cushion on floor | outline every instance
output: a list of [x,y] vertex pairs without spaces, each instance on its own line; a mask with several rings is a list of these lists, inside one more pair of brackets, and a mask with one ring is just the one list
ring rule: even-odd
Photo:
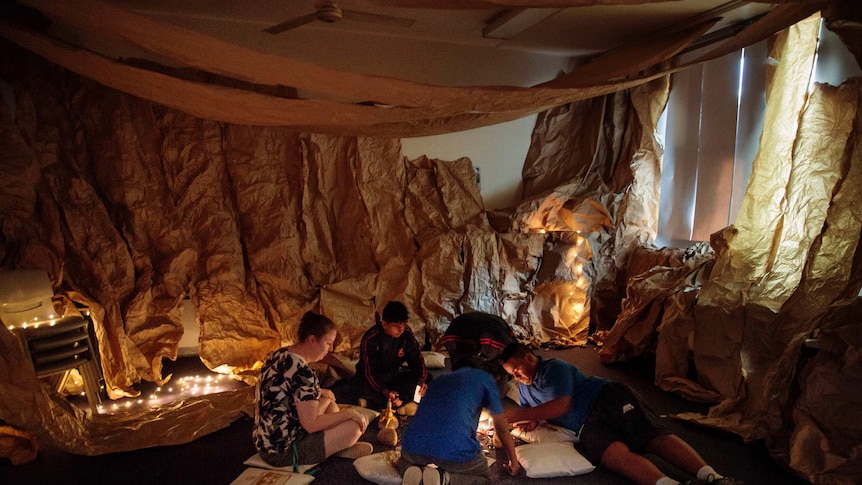
[[583,475],[592,471],[596,468],[575,449],[571,443],[566,442],[553,443],[528,444],[515,447],[517,457],[527,476],[531,478],[544,478]]
[[355,405],[338,403],[339,408],[343,410],[351,409],[355,410],[361,414],[366,417],[366,418],[369,423],[380,416],[380,412],[372,409]]
[[383,451],[385,452],[376,453],[354,460],[353,465],[356,470],[362,478],[378,485],[400,485],[402,478],[395,466],[395,464],[400,456],[400,451],[396,450]]
[[422,353],[426,367],[430,369],[440,369],[445,368],[445,362],[446,356],[442,353],[431,351],[423,351]]
[[551,443],[564,442],[575,443],[580,440],[574,432],[566,428],[546,423],[541,423],[536,428],[531,431],[523,431],[516,427],[512,431],[512,436],[528,443]]

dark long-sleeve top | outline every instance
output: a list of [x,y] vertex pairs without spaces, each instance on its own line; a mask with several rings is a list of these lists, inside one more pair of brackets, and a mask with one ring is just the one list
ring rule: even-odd
[[385,333],[380,323],[366,331],[361,341],[359,359],[356,367],[357,375],[361,375],[372,388],[386,394],[389,390],[388,383],[392,380],[406,361],[408,372],[417,379],[418,386],[424,384],[427,377],[427,370],[421,353],[421,349],[411,329],[407,326],[399,338],[393,338]]
[[514,333],[507,322],[500,317],[495,315],[481,312],[469,312],[458,316],[451,322],[440,341],[450,352],[465,344],[473,347],[471,350],[490,360],[497,357],[509,343],[515,341]]

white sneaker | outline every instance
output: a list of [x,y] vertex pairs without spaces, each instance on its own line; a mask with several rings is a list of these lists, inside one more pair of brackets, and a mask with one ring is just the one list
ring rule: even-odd
[[423,471],[417,466],[410,466],[405,472],[402,478],[402,485],[421,485],[423,478]]
[[421,485],[448,485],[450,481],[448,472],[439,469],[435,466],[428,465],[424,467],[422,474],[423,480]]

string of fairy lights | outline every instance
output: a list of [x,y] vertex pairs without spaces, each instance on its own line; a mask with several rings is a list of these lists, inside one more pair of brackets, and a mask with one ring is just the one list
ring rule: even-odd
[[588,317],[589,311],[587,304],[588,298],[587,292],[591,282],[589,272],[585,267],[591,257],[588,239],[578,231],[550,231],[543,228],[534,228],[526,231],[531,233],[551,236],[550,240],[560,243],[557,247],[562,258],[560,266],[555,273],[558,281],[552,290],[559,302],[560,308],[559,316],[569,322],[577,321]]
[[[158,386],[141,396],[122,398],[109,403],[104,403],[98,406],[98,413],[117,413],[135,409],[150,408],[192,397],[196,397],[219,393],[236,388],[237,382],[229,376],[221,373],[214,373],[209,375],[190,375],[177,378],[176,382]],[[585,308],[585,290],[589,285],[589,278],[584,274],[583,255],[586,238],[575,236],[574,242],[569,249],[563,253],[564,265],[570,272],[565,285],[568,295],[564,306],[570,318],[578,319],[583,316]],[[32,322],[29,318],[8,326],[10,330],[17,329],[38,328],[43,325],[54,326],[58,318],[52,314],[46,317],[34,317]],[[493,436],[493,426],[489,420],[480,423],[479,432],[488,436]],[[546,234],[546,229],[539,229],[537,233]],[[85,391],[78,396],[86,397]]]
[[[138,409],[157,407],[164,404],[178,401],[191,397],[199,397],[222,392],[234,389],[241,384],[227,375],[221,374],[213,374],[209,375],[192,375],[180,377],[174,382],[170,382],[162,386],[158,386],[144,395],[135,397],[118,399],[110,403],[104,403],[98,407],[98,414],[113,414]],[[83,397],[85,393],[78,394]]]

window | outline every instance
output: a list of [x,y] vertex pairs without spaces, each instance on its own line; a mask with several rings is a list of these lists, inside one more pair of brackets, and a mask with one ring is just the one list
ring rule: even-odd
[[765,66],[767,54],[766,42],[762,43],[674,74],[669,100],[658,129],[666,142],[662,166],[661,196],[657,245],[686,247],[693,241],[707,241],[712,233],[732,223],[739,208],[759,142],[765,105]]
[[[765,82],[768,44],[764,41],[739,51],[675,74],[666,110],[659,122],[658,132],[665,139],[665,152],[663,156],[657,246],[688,247],[692,241],[708,241],[711,234],[733,223],[740,206],[759,144],[765,106]],[[849,77],[862,76],[862,69],[838,36],[827,29],[821,23],[820,36],[811,81],[840,85]]]

